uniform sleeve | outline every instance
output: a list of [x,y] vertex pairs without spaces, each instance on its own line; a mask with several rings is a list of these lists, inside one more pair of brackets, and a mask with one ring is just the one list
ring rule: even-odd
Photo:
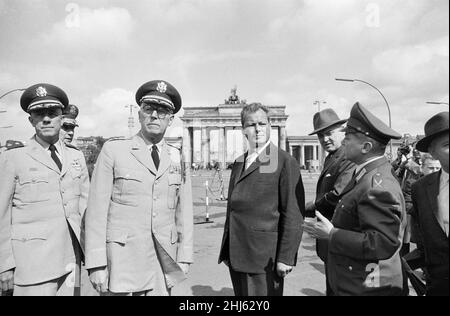
[[190,173],[189,169],[187,167],[185,179],[182,183],[180,189],[179,203],[178,203],[175,216],[176,224],[179,238],[179,242],[177,256],[177,261],[181,263],[193,263],[193,212],[192,189]]
[[341,194],[346,187],[350,182],[353,176],[355,168],[355,164],[347,160],[343,160],[339,167],[339,175],[333,187],[333,189],[328,192],[319,200],[315,202],[316,208],[319,211],[326,217],[331,218],[334,212],[335,208],[338,203]]
[[86,269],[92,269],[107,266],[106,240],[107,220],[111,197],[112,193],[114,176],[113,171],[114,163],[110,149],[106,143],[98,158],[92,179],[85,219],[85,239],[86,247],[85,252],[86,260]]
[[12,217],[11,212],[12,204],[12,200],[15,190],[15,174],[14,167],[10,162],[8,158],[9,157],[7,153],[0,154],[0,273],[2,273],[15,268],[15,263],[12,249],[11,234],[11,229]]
[[80,160],[82,165],[81,176],[81,194],[79,204],[79,211],[82,217],[83,218],[87,208],[88,198],[89,194],[90,182],[89,175],[84,155],[80,152]]
[[399,238],[402,227],[402,220],[404,216],[403,204],[401,200],[402,196],[396,197],[387,189],[372,188],[360,198],[357,208],[357,214],[362,232],[357,232],[339,229],[333,229],[329,243],[330,251],[336,254],[344,254],[349,257],[360,260],[385,260],[392,257],[399,248],[401,243]]
[[417,247],[416,250],[419,254],[418,262],[421,267],[425,266],[425,257],[423,245],[424,245],[422,230],[421,223],[419,219],[417,197],[418,199],[418,187],[419,183],[412,184],[411,193],[411,197],[412,207],[409,214],[411,215],[411,223],[412,229],[417,226],[417,229],[414,229],[414,237],[419,240],[416,240],[416,244],[422,245],[422,247]]
[[305,200],[304,193],[304,189],[300,171],[298,164],[295,159],[288,159],[285,164],[281,172],[279,188],[280,196],[280,204],[279,209],[280,213],[278,238],[277,261],[292,266],[296,265],[297,254],[302,236],[302,229],[303,219],[301,211],[304,211]]

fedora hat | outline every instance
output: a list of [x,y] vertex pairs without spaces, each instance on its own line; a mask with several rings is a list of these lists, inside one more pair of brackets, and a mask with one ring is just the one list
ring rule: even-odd
[[449,129],[449,112],[442,112],[437,114],[427,121],[424,128],[425,132],[425,137],[418,141],[416,145],[416,149],[422,152],[428,152],[428,148],[431,143],[436,137],[442,135],[440,134],[448,133]]
[[313,135],[318,133],[332,126],[337,125],[341,125],[348,121],[345,119],[340,119],[336,113],[333,109],[324,109],[314,115],[313,122],[314,131],[308,135]]

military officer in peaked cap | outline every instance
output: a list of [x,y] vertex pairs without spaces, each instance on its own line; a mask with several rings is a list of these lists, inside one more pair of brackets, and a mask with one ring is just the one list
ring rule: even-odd
[[346,158],[356,164],[355,176],[341,194],[331,222],[317,211],[318,223],[305,223],[305,230],[316,238],[328,241],[328,275],[331,288],[335,295],[406,295],[407,282],[403,274],[400,252],[406,223],[405,203],[399,183],[392,173],[391,165],[384,155],[386,146],[391,139],[400,139],[401,135],[390,128],[357,102],[353,107],[347,124],[344,142]]
[[136,102],[140,106],[139,117],[141,128],[140,132],[130,139],[113,140],[105,144],[99,157],[94,171],[86,219],[86,265],[89,271],[91,283],[98,292],[105,295],[165,296],[170,294],[173,286],[185,279],[189,266],[193,261],[193,208],[190,178],[183,166],[181,149],[164,142],[165,132],[182,106],[180,94],[172,85],[165,81],[158,80],[149,82],[140,87],[136,94]]
[[75,130],[76,127],[78,127],[77,118],[79,114],[79,110],[78,107],[72,104],[69,104],[69,105],[65,110],[63,114],[62,123],[61,134],[61,138],[64,142],[68,143],[72,143],[74,138]]
[[80,243],[81,220],[85,211],[89,186],[88,174],[83,154],[70,144],[65,144],[59,140],[63,111],[69,103],[66,93],[58,87],[47,84],[39,84],[29,87],[23,94],[20,102],[23,110],[29,114],[29,121],[35,130],[35,134],[25,147],[13,149],[1,155],[0,166],[0,289],[3,293],[13,290],[15,296],[49,296],[60,295],[69,296],[79,294],[79,271],[82,254]]

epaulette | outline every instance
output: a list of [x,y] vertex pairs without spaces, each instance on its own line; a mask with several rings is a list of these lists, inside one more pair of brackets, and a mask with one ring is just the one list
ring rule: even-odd
[[74,145],[70,143],[64,143],[66,146],[67,147],[80,151],[80,149]]
[[376,173],[372,178],[372,186],[375,188],[382,188],[383,179],[381,174],[380,173]]
[[112,137],[108,139],[107,139],[105,143],[107,142],[111,142],[125,140],[129,140],[132,138],[128,138],[123,136],[118,136],[120,137]]
[[181,146],[177,146],[169,143],[166,143],[167,145],[171,147],[180,151],[182,150],[182,147]]

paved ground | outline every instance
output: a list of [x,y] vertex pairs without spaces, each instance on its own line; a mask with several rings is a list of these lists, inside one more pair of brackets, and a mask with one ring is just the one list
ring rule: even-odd
[[[205,182],[207,181],[211,184],[209,215],[210,219],[213,223],[195,225],[194,239],[195,263],[191,268],[189,278],[174,289],[172,294],[178,296],[212,296],[233,295],[232,287],[227,268],[224,264],[218,265],[217,262],[225,219],[226,203],[216,200],[220,197],[218,176],[213,172],[201,171],[192,176],[194,204],[194,222],[200,222],[205,221],[205,190]],[[285,295],[299,296],[310,295],[323,295],[325,290],[324,283],[324,266],[315,254],[315,242],[305,233],[299,251],[299,262],[291,274],[285,280]],[[314,198],[317,175],[305,174],[303,177],[307,201]],[[85,270],[83,280],[82,295],[96,295],[90,285]],[[230,173],[225,171],[224,182],[227,187]]]
[[[173,289],[172,294],[176,296],[227,296],[234,295],[227,267],[223,264],[218,265],[217,261],[221,242],[226,211],[226,202],[218,202],[219,195],[211,196],[211,201],[209,209],[209,218],[213,223],[195,225],[194,245],[195,255],[195,264],[192,265],[188,279]],[[324,265],[315,253],[315,241],[305,232],[299,251],[299,261],[293,272],[289,274],[285,281],[285,296],[323,296],[325,291]],[[192,176],[193,184],[194,210],[195,223],[205,221],[205,182],[207,181],[212,185],[211,190],[218,195],[218,181],[213,172],[200,171]],[[315,193],[315,187],[318,176],[305,173],[302,178],[305,186],[306,201],[313,200]],[[96,295],[89,282],[84,270],[82,291],[82,295]],[[224,174],[224,181],[227,187],[229,179],[229,171]]]

